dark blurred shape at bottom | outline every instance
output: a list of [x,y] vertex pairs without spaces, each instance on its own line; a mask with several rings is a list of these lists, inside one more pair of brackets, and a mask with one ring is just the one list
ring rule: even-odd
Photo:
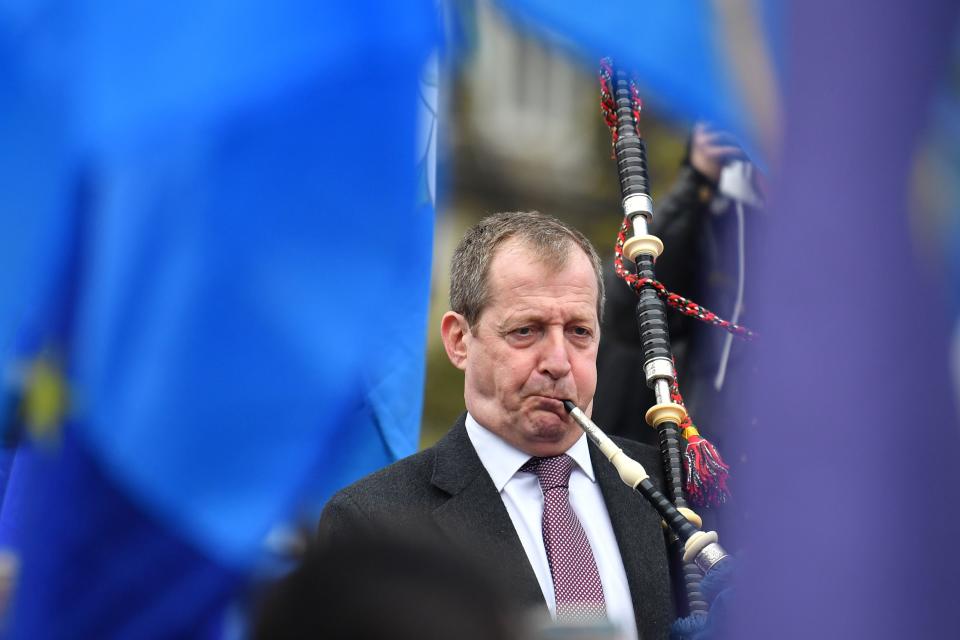
[[371,536],[360,536],[310,548],[294,571],[268,589],[261,600],[253,635],[254,640],[282,640],[288,638],[349,638],[355,640],[371,640],[416,638],[422,640],[513,640],[526,637],[527,612],[514,603],[496,578],[494,558],[487,559],[486,565],[479,564],[479,559],[456,551],[433,535],[405,532]]

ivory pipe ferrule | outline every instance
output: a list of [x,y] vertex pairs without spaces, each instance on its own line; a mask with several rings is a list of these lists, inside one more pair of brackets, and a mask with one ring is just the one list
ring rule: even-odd
[[571,416],[615,467],[624,483],[635,489],[640,482],[649,476],[641,464],[628,456],[596,425],[591,421],[589,417],[570,400],[563,400],[566,409]]

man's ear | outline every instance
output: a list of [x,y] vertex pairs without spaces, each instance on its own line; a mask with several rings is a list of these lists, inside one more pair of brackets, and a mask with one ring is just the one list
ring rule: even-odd
[[454,366],[461,370],[465,370],[468,346],[467,341],[471,337],[469,326],[464,316],[452,311],[447,311],[441,319],[441,336],[448,358]]

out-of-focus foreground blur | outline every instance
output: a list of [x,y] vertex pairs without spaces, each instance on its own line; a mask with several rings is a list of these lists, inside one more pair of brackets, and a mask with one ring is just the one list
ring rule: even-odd
[[678,338],[680,384],[689,379],[698,423],[729,451],[737,494],[713,515],[743,558],[727,628],[732,637],[952,637],[952,596],[960,587],[960,564],[948,544],[960,531],[953,457],[960,444],[960,7],[950,1],[671,3],[493,0],[320,3],[303,0],[139,3],[35,0],[0,8],[0,385],[0,633],[15,637],[243,637],[249,632],[250,589],[288,570],[324,503],[339,488],[437,441],[463,410],[463,376],[448,363],[439,340],[452,252],[466,227],[493,211],[537,209],[568,221],[591,237],[609,269],[622,212],[611,139],[600,112],[598,61],[608,54],[637,75],[654,202],[665,202],[690,167],[687,142],[695,123],[729,135],[767,198],[743,216],[735,186],[720,180],[690,246],[672,255],[721,316],[748,320],[760,337],[749,343]]

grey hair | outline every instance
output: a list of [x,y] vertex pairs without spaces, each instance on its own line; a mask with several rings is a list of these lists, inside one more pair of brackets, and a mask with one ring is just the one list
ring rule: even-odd
[[591,243],[581,232],[553,217],[533,211],[498,213],[488,216],[468,230],[454,252],[451,263],[450,284],[450,304],[452,310],[464,316],[471,327],[475,327],[483,310],[489,302],[488,276],[491,263],[498,248],[508,239],[516,239],[524,243],[546,267],[559,270],[565,266],[571,248],[579,247],[590,260],[596,277],[598,294],[597,305],[597,317],[602,320],[605,292],[600,258]]

